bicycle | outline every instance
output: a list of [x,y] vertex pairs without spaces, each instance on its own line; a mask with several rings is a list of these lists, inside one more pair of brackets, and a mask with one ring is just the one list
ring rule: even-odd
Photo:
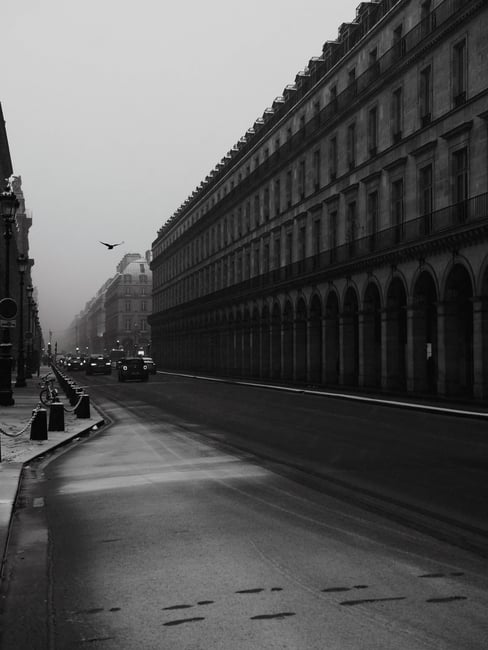
[[54,385],[55,381],[55,377],[49,373],[42,377],[40,382],[41,390],[39,396],[40,401],[46,406],[51,406],[51,404],[58,401],[58,392]]

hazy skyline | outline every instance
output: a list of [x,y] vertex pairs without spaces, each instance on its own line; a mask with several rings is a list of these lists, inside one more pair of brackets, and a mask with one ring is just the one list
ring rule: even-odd
[[[20,175],[27,207],[34,219],[30,234],[30,256],[34,259],[33,280],[39,291],[40,317],[46,339],[50,330],[61,333],[115,270],[124,253],[149,251],[159,229],[244,133],[314,56],[320,55],[324,41],[336,39],[340,23],[353,21],[359,1],[303,0],[299,3],[288,0],[247,1],[243,4],[220,0],[168,4],[157,0],[86,0],[81,4],[62,0],[23,0],[3,6],[2,69],[0,76],[0,95],[15,175]],[[99,241],[125,241],[124,245],[109,251]]]

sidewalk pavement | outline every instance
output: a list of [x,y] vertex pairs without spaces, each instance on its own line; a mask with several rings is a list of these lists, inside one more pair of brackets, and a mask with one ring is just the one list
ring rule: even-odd
[[[102,425],[104,421],[102,416],[90,404],[90,418],[77,418],[68,399],[59,388],[59,398],[65,407],[64,420],[64,431],[48,431],[46,441],[30,440],[30,422],[33,410],[39,405],[40,379],[34,376],[26,381],[27,386],[20,388],[13,387],[14,406],[0,406],[0,435],[1,451],[0,474],[0,580],[2,576],[12,514],[24,466],[34,459],[45,454]],[[49,372],[49,367],[41,367],[41,376]],[[47,406],[47,417],[49,422],[49,410]],[[11,438],[8,434],[16,436]]]

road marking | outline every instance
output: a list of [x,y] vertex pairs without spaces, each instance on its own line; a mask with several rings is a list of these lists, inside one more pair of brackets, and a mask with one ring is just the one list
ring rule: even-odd
[[44,497],[38,497],[33,499],[33,507],[37,508],[44,507],[45,503]]

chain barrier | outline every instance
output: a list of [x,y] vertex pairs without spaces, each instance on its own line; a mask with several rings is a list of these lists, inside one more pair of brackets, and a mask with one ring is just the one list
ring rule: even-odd
[[23,434],[32,423],[36,417],[37,413],[43,406],[40,401],[35,408],[31,417],[23,429],[15,433],[11,433],[7,431],[0,426],[0,434],[3,434],[10,438],[14,438],[18,437]]
[[81,403],[82,399],[84,396],[84,394],[81,394],[77,404],[71,409],[70,409],[65,406],[64,407],[64,411],[68,413],[73,413],[78,407]]

